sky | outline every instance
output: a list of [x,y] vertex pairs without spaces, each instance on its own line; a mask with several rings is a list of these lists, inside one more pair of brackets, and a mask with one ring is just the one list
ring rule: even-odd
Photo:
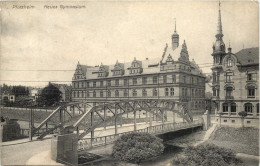
[[[217,28],[218,10],[218,1],[175,1],[157,2],[153,1],[133,2],[100,2],[90,1],[88,2],[9,2],[3,3],[1,10],[1,45],[0,68],[0,78],[1,84],[36,86],[43,86],[47,85],[49,81],[55,81],[70,84],[78,62],[83,65],[97,66],[102,63],[108,65],[115,64],[117,60],[120,62],[130,62],[135,58],[139,60],[158,58],[162,56],[164,48],[167,42],[171,46],[171,36],[174,31],[174,18],[176,18],[177,26],[177,32],[180,36],[180,46],[185,39],[189,53],[190,60],[194,59],[205,73],[211,73],[210,65],[213,61],[211,54]],[[228,49],[229,41],[233,54],[244,48],[258,47],[259,43],[259,27],[258,2],[250,1],[221,1],[221,8],[222,22],[224,38],[223,39]],[[86,7],[81,9],[60,9],[58,5],[81,5]],[[13,5],[20,5],[35,6],[33,9],[19,9],[13,8]],[[53,6],[57,5],[57,9],[45,9],[45,5]]]

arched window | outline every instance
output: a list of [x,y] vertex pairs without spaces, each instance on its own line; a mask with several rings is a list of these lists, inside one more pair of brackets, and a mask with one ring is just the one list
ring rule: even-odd
[[93,91],[93,97],[96,97],[96,91]]
[[248,97],[250,98],[254,98],[255,96],[255,86],[249,86],[247,87],[248,89]]
[[107,97],[111,97],[111,91],[109,89],[107,92]]
[[147,92],[146,89],[143,89],[142,91],[142,95],[143,97],[147,96]]
[[133,89],[133,96],[136,97],[137,96],[137,92],[136,89]]
[[174,96],[174,88],[170,88],[170,95],[173,96]]
[[165,88],[165,96],[169,96],[169,92],[168,88]]
[[157,89],[155,87],[153,90],[153,96],[157,96],[158,92],[157,94]]
[[119,91],[117,89],[115,92],[115,97],[119,97]]
[[236,113],[236,103],[231,103],[231,113]]
[[221,111],[225,112],[228,112],[228,104],[227,103],[223,103],[222,106],[223,110]]
[[246,103],[244,106],[244,111],[248,113],[252,113],[253,111],[253,107],[251,103]]
[[232,67],[233,65],[233,60],[230,58],[228,58],[227,61],[227,67]]

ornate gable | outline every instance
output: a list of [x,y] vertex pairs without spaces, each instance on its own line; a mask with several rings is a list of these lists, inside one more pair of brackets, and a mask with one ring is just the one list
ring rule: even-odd
[[113,76],[117,76],[124,75],[124,64],[120,63],[117,61],[114,67],[114,69],[110,70],[113,72]]
[[160,69],[161,71],[172,70],[176,69],[176,66],[174,66],[174,61],[171,55],[169,54],[167,58],[165,63],[161,63],[161,68]]
[[99,66],[98,77],[107,77],[109,73],[108,70],[109,72],[109,67],[105,65],[104,66],[101,62],[100,68]]
[[189,62],[189,56],[187,48],[185,41],[185,39],[183,45],[182,43],[182,48],[180,53],[180,57],[177,59],[180,61],[184,61]]
[[86,79],[86,74],[82,69],[82,67],[78,61],[77,67],[74,74],[73,79],[73,80],[77,80]]
[[134,60],[131,65],[132,66],[127,69],[130,70],[130,74],[141,74],[143,72],[142,63],[141,61],[137,61],[135,57]]

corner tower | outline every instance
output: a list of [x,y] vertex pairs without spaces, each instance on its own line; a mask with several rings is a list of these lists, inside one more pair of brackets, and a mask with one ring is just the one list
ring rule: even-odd
[[215,34],[216,40],[214,44],[213,42],[213,52],[212,54],[214,62],[214,65],[220,65],[222,64],[222,60],[225,54],[225,44],[222,39],[224,35],[223,34],[222,29],[221,14],[220,5],[221,5],[219,1],[219,10],[217,30],[216,36]]
[[176,18],[175,20],[175,27],[174,32],[172,36],[172,49],[175,50],[179,45],[179,36],[176,31]]

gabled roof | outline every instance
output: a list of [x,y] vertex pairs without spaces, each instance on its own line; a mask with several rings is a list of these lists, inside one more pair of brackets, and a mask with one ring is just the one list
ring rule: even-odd
[[259,47],[252,47],[254,48],[249,48],[243,49],[238,52],[235,54],[238,60],[241,64],[242,65],[258,64],[259,64]]

